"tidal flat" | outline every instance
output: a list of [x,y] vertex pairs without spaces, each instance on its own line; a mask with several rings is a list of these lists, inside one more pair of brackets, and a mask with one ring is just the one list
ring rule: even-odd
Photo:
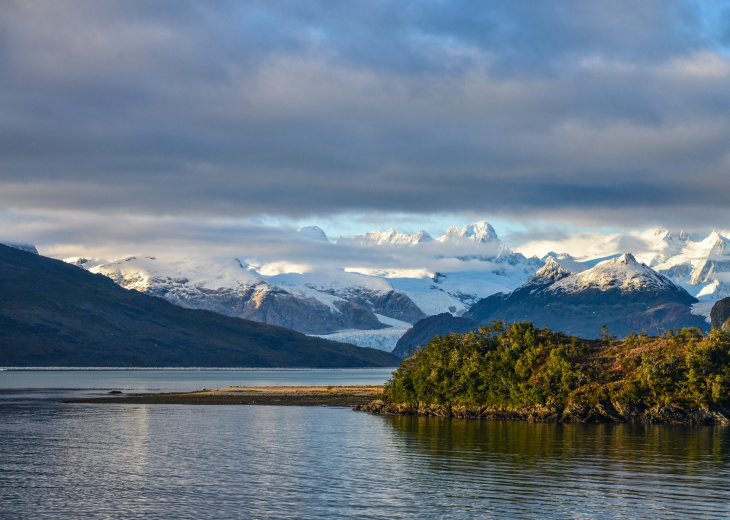
[[203,389],[191,392],[155,393],[149,394],[110,392],[109,396],[62,400],[66,403],[162,404],[211,405],[267,405],[290,406],[340,406],[351,407],[364,405],[381,396],[383,392],[383,385],[347,385],[343,386],[323,385],[296,385],[292,386],[231,386],[215,389]]

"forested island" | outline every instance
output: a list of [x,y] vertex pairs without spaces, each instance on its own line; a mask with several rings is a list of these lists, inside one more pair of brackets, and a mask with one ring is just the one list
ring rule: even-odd
[[382,414],[406,414],[564,422],[630,422],[708,424],[730,424],[730,335],[716,328],[707,333],[695,328],[674,329],[655,336],[632,333],[619,342],[606,328],[600,339],[587,340],[535,326],[529,322],[515,323],[496,322],[472,332],[438,336],[403,362],[385,386],[382,398],[356,409]]

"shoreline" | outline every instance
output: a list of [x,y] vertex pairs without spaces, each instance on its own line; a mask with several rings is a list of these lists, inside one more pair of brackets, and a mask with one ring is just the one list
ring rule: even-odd
[[571,404],[564,408],[556,405],[515,408],[492,406],[475,406],[443,405],[420,403],[388,403],[378,399],[365,404],[355,406],[354,410],[379,415],[404,415],[468,419],[511,420],[530,422],[574,423],[628,423],[694,425],[730,425],[730,410],[723,408],[709,408],[687,409],[676,406],[659,406],[642,410],[618,406],[598,404],[594,406]]
[[347,386],[319,385],[300,385],[298,386],[232,386],[215,389],[205,389],[189,392],[123,394],[100,397],[61,400],[62,403],[97,404],[175,404],[198,405],[264,405],[287,406],[326,406],[353,407],[367,404],[381,396],[383,391],[383,385],[351,385]]
[[591,423],[622,423],[708,425],[730,425],[730,410],[719,408],[686,409],[676,406],[660,406],[643,410],[604,405],[586,406],[572,404],[564,408],[556,405],[519,408],[491,406],[466,406],[417,403],[389,403],[381,400],[384,386],[380,385],[350,385],[346,386],[322,385],[300,385],[296,386],[233,386],[188,392],[118,394],[113,390],[108,396],[61,400],[64,404],[149,404],[215,405],[294,406],[319,406],[346,407],[376,415],[425,416],[465,419],[500,420],[512,420],[530,422]]

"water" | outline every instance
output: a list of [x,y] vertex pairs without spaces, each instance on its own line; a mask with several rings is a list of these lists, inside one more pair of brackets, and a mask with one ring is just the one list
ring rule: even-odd
[[[238,384],[305,384],[320,381],[324,384],[382,382],[390,371],[247,371],[226,374],[218,372],[117,372],[18,373],[0,372],[0,391],[0,518],[185,518],[317,519],[322,518],[726,518],[730,517],[730,429],[721,427],[535,424],[503,421],[475,421],[406,417],[377,417],[343,408],[310,407],[139,405],[75,405],[58,403],[58,395],[101,393],[109,389],[190,389]],[[23,377],[34,384],[22,387]]]
[[390,379],[393,368],[373,369],[202,369],[198,370],[184,369],[83,369],[79,370],[57,369],[30,370],[20,369],[11,369],[0,372],[0,389],[43,389],[84,391],[84,395],[91,395],[100,391],[118,390],[133,392],[180,392],[198,390],[202,388],[217,388],[234,385],[259,386],[296,384],[303,385],[379,385]]

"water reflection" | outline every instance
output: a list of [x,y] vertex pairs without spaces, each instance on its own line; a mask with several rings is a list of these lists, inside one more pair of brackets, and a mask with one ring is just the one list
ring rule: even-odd
[[429,492],[440,493],[448,503],[482,508],[484,514],[491,517],[532,516],[571,518],[683,518],[691,517],[722,518],[730,516],[730,428],[650,425],[571,425],[499,421],[482,421],[417,417],[385,417],[394,441],[402,457],[410,461],[412,483]]
[[190,518],[323,519],[564,518],[730,518],[730,428],[615,425],[570,425],[374,416],[345,409],[320,407],[72,405],[46,400],[9,400],[0,400],[0,518],[64,519],[79,518]]

